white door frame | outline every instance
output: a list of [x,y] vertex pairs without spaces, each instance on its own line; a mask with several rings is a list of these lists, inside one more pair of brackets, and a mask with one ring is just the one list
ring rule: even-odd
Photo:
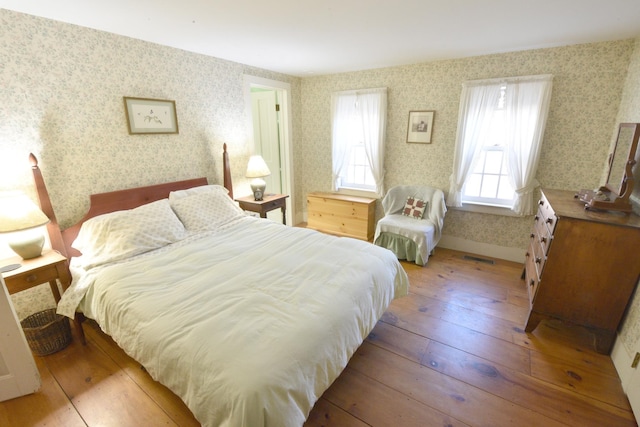
[[3,329],[0,335],[0,402],[35,392],[41,387],[41,380],[39,372],[12,303],[7,288],[0,273],[0,323]]
[[246,118],[249,128],[253,129],[252,113],[251,92],[252,87],[277,90],[280,104],[281,119],[280,123],[281,139],[280,159],[282,168],[282,190],[283,194],[288,194],[286,214],[286,221],[287,225],[295,225],[295,216],[293,211],[295,206],[295,196],[292,191],[294,190],[292,148],[290,138],[292,131],[291,102],[291,86],[289,83],[258,77],[244,74],[243,78],[244,82],[243,86],[245,101]]

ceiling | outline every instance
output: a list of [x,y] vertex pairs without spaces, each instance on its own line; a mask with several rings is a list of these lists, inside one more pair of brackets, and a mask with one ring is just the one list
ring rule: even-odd
[[361,0],[273,0],[269,1],[239,0],[0,0],[0,7],[148,41],[296,76],[319,75],[513,51],[640,37],[640,0],[634,0]]

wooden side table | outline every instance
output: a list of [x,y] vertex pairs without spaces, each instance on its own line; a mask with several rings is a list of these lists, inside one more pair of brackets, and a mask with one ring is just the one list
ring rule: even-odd
[[67,260],[64,256],[53,250],[47,250],[39,257],[27,260],[24,260],[18,257],[3,260],[2,265],[15,263],[22,264],[20,268],[3,273],[3,277],[10,295],[39,285],[48,282],[57,304],[61,297],[56,281],[59,280],[64,291],[71,283],[71,277],[67,265]]
[[[0,261],[0,267],[10,264],[21,264],[20,268],[3,273],[2,275],[10,295],[42,284],[48,282],[55,300],[56,304],[60,301],[61,295],[56,281],[60,281],[63,291],[67,289],[71,284],[72,278],[67,263],[66,257],[53,250],[48,250],[43,252],[41,256],[33,259],[25,260],[18,256]],[[82,313],[76,313],[74,321],[81,343],[86,345],[86,341],[81,323],[83,318]]]
[[286,199],[290,196],[279,194],[269,194],[264,196],[263,200],[259,201],[255,200],[253,195],[235,199],[243,210],[259,213],[261,218],[266,218],[267,212],[280,208],[282,212],[283,222],[286,226]]

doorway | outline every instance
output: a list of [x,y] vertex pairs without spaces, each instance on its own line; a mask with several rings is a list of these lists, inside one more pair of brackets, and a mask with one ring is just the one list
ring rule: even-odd
[[[264,179],[267,183],[266,193],[284,194],[289,195],[286,201],[286,224],[295,225],[293,208],[294,204],[292,169],[292,153],[290,141],[291,129],[291,91],[290,84],[283,82],[246,75],[244,75],[245,105],[252,131],[253,141],[252,154],[258,154],[263,157],[272,175]],[[280,210],[274,210],[267,214],[267,218],[282,223],[282,215]]]

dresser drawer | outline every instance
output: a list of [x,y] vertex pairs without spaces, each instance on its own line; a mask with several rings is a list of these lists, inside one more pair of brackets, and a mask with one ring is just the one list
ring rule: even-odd
[[548,228],[551,235],[554,233],[557,221],[557,216],[554,210],[551,205],[546,199],[543,195],[539,202],[538,216],[539,214],[542,221]]
[[270,211],[279,208],[286,207],[286,198],[279,198],[279,199],[267,201],[268,202],[263,203],[263,210],[266,211]]
[[11,294],[25,290],[37,285],[49,282],[57,279],[59,275],[55,265],[43,267],[12,276],[10,280],[6,280],[7,287],[10,294]]
[[535,257],[533,247],[530,243],[529,249],[527,250],[525,264],[525,281],[529,298],[530,306],[533,304],[534,297],[538,287],[539,282],[539,278],[535,264]]
[[[553,237],[551,230],[549,228],[548,223],[545,219],[543,213],[539,210],[537,215],[535,216],[534,225],[532,233],[532,236],[535,235],[535,239],[542,245],[543,249],[543,253],[546,255],[548,252],[551,241]],[[552,223],[555,225],[555,222]]]
[[546,260],[547,258],[545,254],[542,246],[539,241],[534,241],[531,246],[533,253],[533,261],[537,274],[538,278],[541,278]]

